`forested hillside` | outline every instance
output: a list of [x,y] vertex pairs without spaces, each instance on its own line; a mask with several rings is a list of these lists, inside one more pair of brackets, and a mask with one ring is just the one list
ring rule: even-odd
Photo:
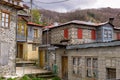
[[55,22],[57,22],[61,23],[73,20],[77,20],[88,21],[99,23],[97,22],[104,22],[108,20],[109,18],[114,17],[114,24],[116,27],[120,26],[120,9],[116,9],[110,8],[109,7],[107,8],[93,9],[78,10],[73,11],[65,13],[60,13],[53,11],[45,10],[41,9],[43,10],[40,10],[41,16],[41,21],[47,24],[51,24]]

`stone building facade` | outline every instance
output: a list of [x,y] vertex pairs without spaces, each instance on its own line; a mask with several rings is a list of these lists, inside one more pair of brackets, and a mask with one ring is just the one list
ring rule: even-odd
[[[38,48],[38,47],[41,43],[42,45],[42,27],[44,27],[40,25],[35,23],[26,21],[23,19],[22,18],[20,22],[19,20],[17,31],[17,46],[18,50],[17,54],[17,58],[19,58],[23,60],[34,60],[34,61],[38,60],[38,53],[39,55]],[[22,17],[24,17],[23,14]],[[28,15],[27,17],[29,18]]]
[[97,42],[108,42],[113,40],[117,40],[117,35],[119,32],[119,30],[114,28],[114,26],[110,23],[108,22],[110,21],[103,23],[97,23],[99,24],[94,23],[79,21],[71,21],[66,23],[65,23],[58,26],[56,26],[50,29],[51,36],[50,40],[52,45],[53,44],[61,44],[62,42],[66,42],[67,40],[67,45],[80,44],[88,43]]
[[17,11],[22,9],[23,8],[21,2],[17,1],[12,2],[7,0],[1,0],[0,3],[0,76],[5,75],[14,75],[15,73],[15,65],[16,49],[16,31],[17,15]]
[[[75,46],[77,47],[69,46],[65,47],[67,48],[60,48],[56,49],[56,63],[58,67],[58,75],[65,80],[97,80],[107,80],[116,79],[120,79],[120,71],[119,67],[120,61],[119,49],[120,47],[119,43],[120,41],[112,42],[104,44],[100,43],[96,45],[94,43],[90,45],[88,44],[89,47],[80,47],[83,45]],[[92,47],[95,46],[97,47]]]
[[[103,80],[120,79],[119,74],[120,74],[119,65],[120,62],[119,61],[120,55],[119,57],[120,40],[119,42],[120,36],[120,29],[115,28],[113,24],[109,21],[104,23],[92,23],[80,21],[71,21],[54,27],[49,30],[50,35],[48,36],[51,36],[50,41],[51,46],[47,47],[49,56],[48,59],[49,65],[51,70],[54,70],[54,65],[57,65],[58,76],[62,78],[64,80]],[[53,48],[51,51],[52,46],[57,46]]]

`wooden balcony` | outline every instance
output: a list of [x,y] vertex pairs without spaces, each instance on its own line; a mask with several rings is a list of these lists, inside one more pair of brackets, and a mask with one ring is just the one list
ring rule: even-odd
[[17,9],[23,9],[23,2],[22,4],[21,0],[0,0],[0,4],[6,5],[12,7],[13,7]]
[[33,43],[40,43],[41,41],[40,42],[40,37],[36,38],[35,36],[33,39]]

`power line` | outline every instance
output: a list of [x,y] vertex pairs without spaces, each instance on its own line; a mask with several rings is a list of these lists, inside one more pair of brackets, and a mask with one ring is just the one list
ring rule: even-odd
[[69,0],[63,0],[59,1],[47,2],[42,2],[37,0],[35,1],[43,4],[51,4],[60,3],[68,1],[71,1]]

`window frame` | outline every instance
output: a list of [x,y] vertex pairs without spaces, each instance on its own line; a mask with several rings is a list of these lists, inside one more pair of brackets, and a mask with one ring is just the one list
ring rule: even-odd
[[78,56],[72,56],[72,75],[78,77],[82,77],[82,65],[80,64],[82,64],[81,60],[82,62],[82,57]]
[[32,44],[32,51],[36,51],[37,49],[36,44]]
[[33,37],[35,38],[38,38],[39,36],[39,30],[35,28],[33,30],[34,35],[33,33]]
[[[91,78],[98,78],[98,59],[97,57],[86,57],[86,77]],[[93,60],[96,59],[97,61],[97,65],[96,63],[97,66],[95,68],[94,65]],[[91,63],[90,61],[90,66],[88,66],[87,58],[88,59],[90,59]],[[97,71],[96,76],[94,75],[94,71]],[[89,70],[90,72],[90,74],[89,74]],[[92,76],[88,76],[90,75],[91,75]]]
[[113,32],[111,28],[103,28],[103,37],[105,41],[109,41],[112,40],[113,36]]
[[[0,26],[3,28],[10,28],[10,11],[4,10],[0,10],[0,23],[1,21]],[[8,15],[8,18],[6,18],[6,15]],[[3,17],[3,13],[5,16]],[[7,19],[8,21],[9,22],[6,21]],[[2,25],[3,23],[4,25],[5,26]],[[7,23],[8,26],[6,26]],[[3,22],[2,20],[3,19]]]

